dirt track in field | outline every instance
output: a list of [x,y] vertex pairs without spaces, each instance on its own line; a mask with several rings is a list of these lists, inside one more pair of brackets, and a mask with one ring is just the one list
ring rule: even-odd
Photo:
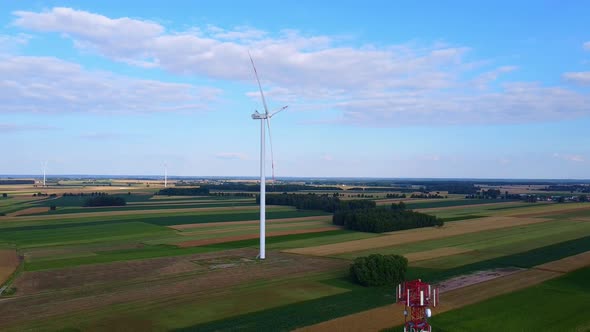
[[19,259],[16,250],[10,249],[0,249],[0,285],[2,285],[12,274],[19,265]]
[[415,229],[386,233],[382,236],[371,238],[318,246],[285,250],[285,252],[319,256],[327,256],[345,253],[385,247],[452,236],[477,232],[525,225],[544,222],[550,219],[534,218],[492,217],[487,217],[447,223],[442,227],[432,227]]
[[[292,222],[305,221],[331,221],[333,216],[311,216],[309,217],[283,218],[281,219],[267,219],[267,221],[272,220],[272,223]],[[205,228],[215,226],[219,227],[220,223],[197,223],[195,224],[188,224],[168,226],[169,227],[178,230],[192,229],[199,228]],[[259,220],[248,220],[246,221],[224,222],[222,226],[245,225],[255,225],[259,224]]]
[[[590,265],[590,252],[585,252],[577,255],[540,265],[528,270],[523,270],[486,281],[473,284],[467,286],[446,291],[441,288],[440,305],[433,309],[434,315],[486,300],[490,298],[520,290],[555,278],[567,273]],[[399,304],[394,304],[338,318],[296,330],[301,332],[342,331],[350,332],[379,331],[404,324],[403,306]]]
[[[212,244],[222,243],[259,238],[258,232],[253,234],[248,234],[215,238],[187,241],[176,243],[177,247],[191,247],[207,245]],[[328,226],[330,227],[325,227],[306,229],[289,230],[268,232],[266,234],[267,237],[288,235],[313,233],[337,230],[341,229],[341,227],[335,226]]]
[[183,303],[201,297],[216,294],[232,295],[232,287],[249,282],[263,282],[288,277],[300,277],[312,273],[331,271],[339,269],[345,270],[348,263],[341,260],[293,255],[270,251],[264,263],[254,260],[259,251],[255,249],[239,249],[212,253],[91,265],[47,271],[26,272],[19,277],[15,284],[19,291],[14,298],[0,299],[0,311],[2,315],[0,322],[0,330],[9,327],[16,328],[34,318],[41,319],[62,315],[71,315],[82,312],[105,309],[118,304],[149,303]]

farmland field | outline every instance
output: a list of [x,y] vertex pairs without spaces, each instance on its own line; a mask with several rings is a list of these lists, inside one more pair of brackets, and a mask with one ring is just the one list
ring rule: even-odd
[[[196,331],[243,330],[247,331],[309,329],[335,325],[339,330],[354,330],[355,325],[372,331],[396,325],[380,323],[375,325],[345,321],[371,318],[376,322],[386,322],[400,314],[393,302],[393,289],[359,287],[346,277],[349,265],[354,258],[374,253],[405,255],[410,260],[407,276],[444,284],[458,278],[504,270],[512,274],[447,291],[448,313],[491,301],[495,296],[525,288],[528,283],[512,289],[505,285],[507,280],[519,280],[537,284],[590,264],[590,238],[589,205],[581,203],[556,204],[546,203],[533,204],[507,200],[464,199],[457,195],[444,199],[406,201],[407,206],[443,218],[445,225],[439,228],[424,228],[379,234],[351,231],[332,225],[332,214],[317,210],[298,210],[289,206],[267,206],[267,261],[258,261],[259,212],[254,198],[233,196],[153,196],[154,189],[137,187],[104,189],[127,200],[127,205],[119,207],[83,207],[86,196],[32,197],[36,190],[22,186],[10,191],[10,197],[0,201],[0,238],[0,276],[7,293],[0,297],[0,329],[8,331],[33,330],[49,331],[66,329],[86,331],[127,329]],[[470,302],[463,297],[467,289],[479,289],[480,296]],[[54,189],[66,193],[74,187]],[[485,283],[494,291],[482,291]],[[56,211],[46,211],[52,205],[56,205]],[[78,194],[84,187],[75,187]],[[101,187],[91,187],[98,193]]]

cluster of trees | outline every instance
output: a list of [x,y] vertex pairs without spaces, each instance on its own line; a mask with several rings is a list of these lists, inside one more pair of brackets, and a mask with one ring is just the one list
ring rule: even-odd
[[389,255],[373,254],[368,256],[356,258],[351,265],[349,270],[352,280],[364,286],[372,287],[387,286],[394,286],[405,280],[405,276],[407,269],[408,261],[405,257],[397,255]]
[[400,204],[393,204],[389,207],[378,207],[363,209],[344,209],[336,210],[333,216],[333,224],[343,226],[349,229],[365,232],[381,233],[386,232],[416,228],[438,226],[442,226],[444,221],[434,216],[425,214],[406,209],[405,205],[402,201]]
[[93,196],[86,199],[83,206],[86,207],[92,207],[113,206],[126,206],[126,201],[123,197],[119,196],[110,196],[106,194],[100,193],[104,195]]
[[409,197],[412,198],[419,198],[428,199],[443,198],[447,198],[447,196],[443,196],[438,193],[434,194],[427,193],[423,193],[421,194],[413,194]]
[[387,193],[386,198],[406,198],[406,194],[390,193],[392,194],[388,194]]
[[0,179],[0,185],[9,185],[28,184],[35,184],[35,181],[33,180],[12,179]]
[[57,197],[57,194],[54,193],[50,194],[39,192],[37,193],[35,193],[31,196],[36,197],[48,197],[46,196],[53,197]]
[[567,191],[571,193],[577,192],[586,193],[590,193],[590,185],[585,185],[576,184],[572,185],[550,185],[540,190],[549,191],[560,191],[565,192]]
[[211,196],[218,196],[222,197],[225,196],[244,197],[256,197],[256,194],[252,193],[235,192],[235,193],[220,192],[216,192],[214,193],[210,193]]
[[433,181],[429,182],[423,182],[425,192],[429,192],[446,191],[450,194],[473,194],[477,193],[480,188],[473,183],[469,182],[461,181]]
[[[323,194],[319,195],[314,193],[304,194],[295,194],[281,193],[283,194],[269,195],[266,196],[266,204],[273,205],[284,205],[293,206],[299,209],[316,210],[320,210],[328,212],[333,212],[340,209],[363,209],[375,207],[376,205],[375,201],[365,200],[341,200],[337,197],[333,195]],[[258,204],[261,198],[257,195],[257,202]]]
[[156,194],[156,195],[179,196],[190,196],[209,195],[210,191],[209,188],[205,187],[198,187],[196,188],[167,188],[159,190]]
[[72,197],[91,196],[106,196],[109,194],[105,192],[101,192],[83,193],[84,192],[77,193],[73,193],[69,192],[71,193],[64,193],[63,192],[62,197]]
[[[350,194],[348,195],[347,196],[347,197],[352,198],[356,197],[359,198],[374,198],[374,195],[364,194]],[[343,194],[342,196],[344,196]]]
[[3,193],[2,196],[3,198],[7,198],[8,196],[8,194],[7,193]]

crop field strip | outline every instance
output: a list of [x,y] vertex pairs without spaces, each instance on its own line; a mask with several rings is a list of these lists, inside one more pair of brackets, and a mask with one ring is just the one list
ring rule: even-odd
[[[502,255],[517,251],[523,251],[537,247],[582,237],[590,235],[590,224],[579,222],[549,221],[548,222],[528,225],[515,228],[505,228],[474,233],[467,236],[460,235],[428,241],[411,243],[342,254],[335,257],[352,259],[358,256],[364,256],[372,253],[408,255],[417,252],[433,250],[446,247],[461,248],[474,253],[465,257],[468,259],[482,257],[488,252],[494,255]],[[439,265],[444,265],[444,260],[439,259],[435,262]]]
[[331,256],[345,253],[385,247],[389,247],[394,243],[399,245],[419,241],[432,240],[457,235],[475,233],[488,230],[520,226],[548,221],[548,219],[534,218],[491,217],[460,221],[450,222],[439,228],[426,228],[416,229],[386,233],[378,238],[346,242],[344,243],[321,246],[293,249],[288,251],[293,253],[324,256]]
[[[25,262],[25,271],[31,271],[66,268],[84,265],[101,264],[113,262],[140,260],[165,257],[179,256],[220,251],[234,249],[253,247],[258,247],[258,239],[249,239],[237,241],[206,245],[199,247],[182,248],[170,245],[144,245],[138,248],[108,250],[108,247],[91,252],[87,251],[83,252],[78,255],[74,254],[68,256],[49,259],[35,260]],[[365,235],[350,231],[344,230],[333,230],[313,233],[297,234],[277,236],[267,238],[267,248],[270,250],[276,248],[291,247],[293,242],[295,244],[304,243],[334,243],[344,239],[367,237]],[[100,243],[90,243],[90,245],[100,245]],[[154,243],[159,241],[156,237]]]
[[30,213],[27,215],[56,215],[78,213],[105,212],[145,211],[160,210],[164,211],[169,209],[172,210],[206,208],[217,208],[220,210],[230,207],[258,207],[254,202],[218,202],[214,203],[193,203],[171,204],[152,204],[130,205],[115,207],[77,207],[63,208],[48,212],[46,207],[44,212],[36,213]]

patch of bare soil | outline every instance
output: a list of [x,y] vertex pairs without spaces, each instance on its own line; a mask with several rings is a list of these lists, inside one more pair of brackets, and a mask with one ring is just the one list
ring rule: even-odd
[[10,249],[0,249],[0,286],[9,278],[19,265],[19,258],[17,254],[16,250]]
[[497,269],[483,271],[479,271],[471,274],[459,276],[454,278],[449,279],[438,284],[437,287],[440,289],[441,293],[475,284],[487,281],[504,276],[519,272],[523,270],[519,268],[501,268]]

